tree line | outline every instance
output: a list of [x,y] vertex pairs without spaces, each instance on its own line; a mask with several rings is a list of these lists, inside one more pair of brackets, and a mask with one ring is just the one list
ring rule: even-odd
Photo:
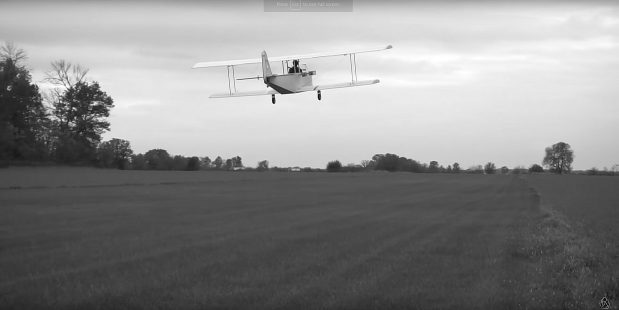
[[[326,168],[327,172],[349,172],[370,171],[374,170],[391,172],[400,171],[419,173],[459,173],[482,174],[494,174],[499,173],[504,174],[511,173],[515,174],[530,173],[540,173],[545,172],[544,168],[538,164],[531,165],[528,169],[520,166],[510,169],[505,166],[497,168],[494,163],[489,162],[484,165],[478,165],[472,166],[467,169],[462,169],[459,163],[455,162],[446,167],[440,164],[436,161],[432,161],[428,164],[419,162],[415,160],[388,153],[386,154],[376,154],[371,159],[362,161],[359,165],[353,164],[349,164],[345,166],[338,160],[328,162]],[[571,172],[574,155],[570,145],[563,142],[559,142],[545,149],[546,154],[541,163],[547,167],[547,171],[560,174]],[[595,172],[587,174],[601,174],[596,170],[592,170]]]
[[[165,149],[152,149],[143,154],[134,154],[131,148],[129,141],[115,138],[108,141],[103,142],[98,146],[96,160],[97,166],[104,168],[133,169],[131,170],[184,170],[188,171],[205,170],[232,170],[244,168],[241,157],[237,156],[224,160],[221,156],[217,156],[213,161],[208,157],[199,157],[195,156],[187,157],[180,155],[171,156]],[[268,170],[268,161],[265,160],[258,163],[257,170]]]

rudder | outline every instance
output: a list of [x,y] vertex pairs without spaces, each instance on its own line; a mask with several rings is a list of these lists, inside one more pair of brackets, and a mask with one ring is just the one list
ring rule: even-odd
[[273,75],[271,70],[266,51],[263,51],[262,54],[262,60],[263,78],[266,85],[268,78],[269,77]]

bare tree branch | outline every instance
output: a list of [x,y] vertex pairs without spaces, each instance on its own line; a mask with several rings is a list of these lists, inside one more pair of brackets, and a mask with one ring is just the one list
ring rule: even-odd
[[0,59],[6,60],[7,59],[11,59],[16,65],[27,59],[27,55],[25,51],[23,49],[19,48],[16,47],[13,42],[9,41],[8,41],[4,43],[4,44],[0,49]]
[[52,68],[50,71],[46,72],[46,76],[45,80],[53,84],[61,86],[65,88],[65,89],[69,89],[75,85],[83,82],[86,80],[86,76],[89,70],[85,68],[80,65],[74,65],[64,60],[58,60],[51,63]]

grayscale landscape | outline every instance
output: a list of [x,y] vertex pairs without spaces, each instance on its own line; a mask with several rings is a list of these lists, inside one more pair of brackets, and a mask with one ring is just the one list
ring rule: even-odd
[[542,0],[504,1],[464,0],[372,1],[368,0],[146,1],[4,0],[0,2],[0,309],[605,309],[619,309],[619,75],[619,1]]

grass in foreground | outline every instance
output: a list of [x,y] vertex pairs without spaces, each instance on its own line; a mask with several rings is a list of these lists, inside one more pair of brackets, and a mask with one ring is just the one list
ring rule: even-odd
[[[524,180],[509,176],[456,176],[401,174],[206,174],[192,174],[190,183],[173,173],[174,182],[159,174],[145,183],[122,186],[99,186],[2,190],[0,198],[3,216],[0,221],[2,253],[0,257],[0,308],[244,308],[248,309],[321,308],[355,309],[374,308],[561,308],[566,295],[546,295],[537,292],[556,292],[554,287],[544,287],[545,279],[533,271],[548,264],[528,251],[537,247],[531,224],[543,221],[538,198]],[[545,289],[530,292],[537,282]]]

